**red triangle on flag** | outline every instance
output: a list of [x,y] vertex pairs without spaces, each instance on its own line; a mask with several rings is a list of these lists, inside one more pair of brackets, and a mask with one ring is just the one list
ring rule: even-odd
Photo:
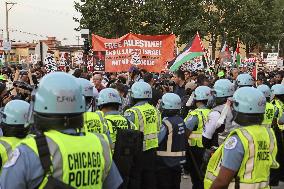
[[236,52],[238,54],[240,54],[240,42],[238,37]]
[[188,51],[191,52],[202,52],[204,51],[204,47],[203,47],[201,39],[198,33],[195,35],[194,41],[193,39],[192,44]]

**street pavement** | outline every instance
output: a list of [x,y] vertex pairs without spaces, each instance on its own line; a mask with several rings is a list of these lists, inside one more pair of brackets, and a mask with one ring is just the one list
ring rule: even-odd
[[[180,189],[191,189],[192,188],[192,184],[190,178],[188,179],[183,179],[182,177],[181,181],[181,185]],[[284,189],[284,182],[281,182],[279,186],[277,187],[272,187],[272,189]]]

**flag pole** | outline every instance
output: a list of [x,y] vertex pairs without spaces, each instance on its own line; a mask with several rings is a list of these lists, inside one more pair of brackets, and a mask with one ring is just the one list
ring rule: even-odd
[[239,65],[240,66],[238,63],[238,56],[240,52],[238,51],[240,50],[239,47],[240,49],[239,44],[239,38],[238,36],[237,42],[236,55],[236,57],[235,58],[238,71],[240,71]]

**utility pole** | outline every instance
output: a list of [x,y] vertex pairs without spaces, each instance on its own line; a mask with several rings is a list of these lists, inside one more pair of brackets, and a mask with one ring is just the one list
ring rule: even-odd
[[80,44],[80,36],[76,36],[77,44],[78,48]]
[[[9,35],[9,12],[15,4],[16,4],[18,3],[10,2],[5,2],[6,12],[6,26],[7,42],[11,43],[10,42]],[[8,55],[7,62],[10,62],[10,50],[8,50]],[[9,7],[7,6],[12,5]]]

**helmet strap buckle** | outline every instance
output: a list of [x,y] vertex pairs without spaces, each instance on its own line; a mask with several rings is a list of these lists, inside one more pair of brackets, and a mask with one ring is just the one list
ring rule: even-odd
[[66,116],[64,116],[64,127],[68,127],[70,125],[69,120],[70,119]]

